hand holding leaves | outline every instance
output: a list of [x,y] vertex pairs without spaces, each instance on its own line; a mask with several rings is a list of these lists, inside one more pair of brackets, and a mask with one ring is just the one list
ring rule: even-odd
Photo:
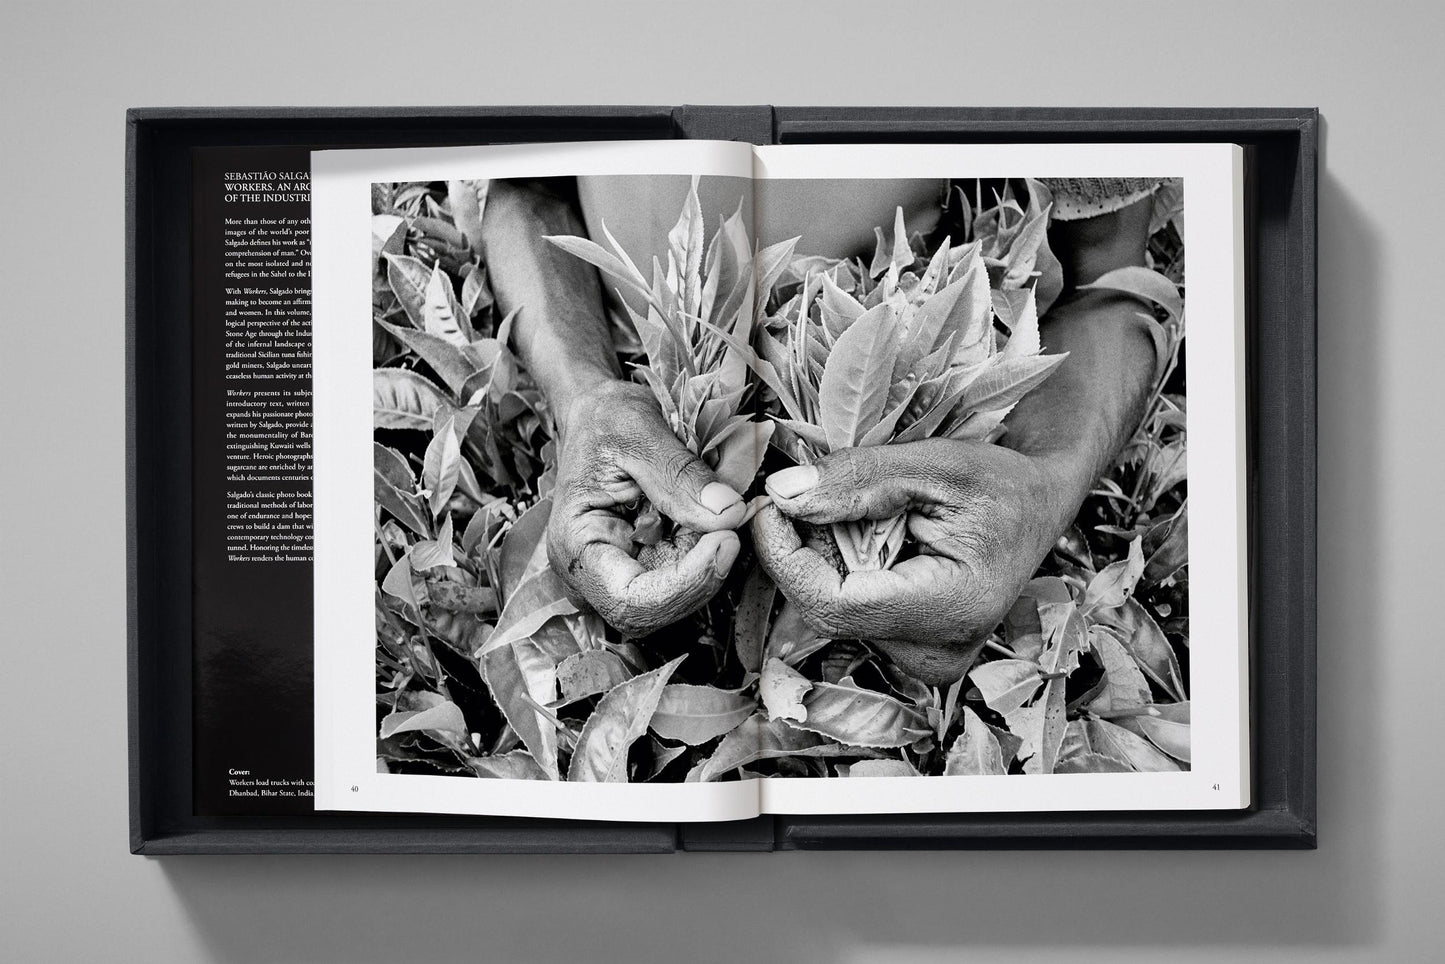
[[[716,593],[740,550],[735,528],[743,522],[746,508],[738,492],[718,480],[706,464],[675,436],[646,386],[609,381],[581,397],[573,405],[563,433],[553,509],[548,528],[548,551],[552,565],[573,592],[594,607],[609,623],[631,635],[641,635],[668,624],[697,609]],[[678,561],[648,570],[634,555],[632,511],[644,497],[683,527],[703,534]]]
[[[924,681],[938,685],[961,677],[1046,553],[1057,529],[1047,467],[1007,448],[977,441],[935,439],[920,442],[839,450],[811,465],[786,469],[767,478],[766,487],[774,502],[754,517],[753,534],[759,558],[782,592],[798,605],[808,623],[818,632],[837,638],[860,638],[875,643],[906,671]],[[825,544],[809,545],[793,521],[817,525],[864,520],[888,520],[902,515],[917,551],[886,570],[858,570],[844,575],[824,556]]]

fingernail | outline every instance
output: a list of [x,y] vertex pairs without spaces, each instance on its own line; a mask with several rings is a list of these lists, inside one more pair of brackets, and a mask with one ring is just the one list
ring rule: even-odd
[[720,545],[714,557],[712,566],[719,577],[725,577],[736,559],[740,550],[740,542],[736,539],[728,539]]
[[700,503],[715,514],[721,514],[741,502],[741,496],[726,484],[719,482],[712,482],[705,486],[701,492],[699,498]]
[[819,480],[818,470],[813,465],[791,467],[774,473],[765,479],[765,488],[773,497],[781,499],[794,499],[816,486]]

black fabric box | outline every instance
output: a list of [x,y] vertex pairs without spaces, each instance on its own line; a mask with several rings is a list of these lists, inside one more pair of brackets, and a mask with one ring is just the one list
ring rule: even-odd
[[[128,682],[131,850],[142,854],[325,852],[667,852],[683,850],[892,849],[1023,847],[1313,848],[1316,841],[1316,286],[1318,113],[1313,109],[803,108],[688,106],[681,107],[132,109],[127,115],[127,324]],[[1247,182],[1250,627],[1252,666],[1253,809],[1239,812],[773,817],[723,824],[639,824],[411,815],[318,814],[304,817],[193,817],[191,799],[190,151],[202,145],[287,145],[313,148],[706,137],[763,143],[1173,141],[1227,141],[1246,146]]]

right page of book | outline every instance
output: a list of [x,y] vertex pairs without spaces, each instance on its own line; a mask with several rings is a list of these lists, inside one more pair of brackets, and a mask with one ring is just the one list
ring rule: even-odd
[[754,151],[754,234],[761,246],[790,241],[786,265],[760,265],[762,316],[753,337],[762,411],[775,424],[761,471],[768,500],[749,525],[760,585],[771,603],[755,662],[760,701],[757,756],[741,765],[760,777],[765,812],[800,813],[1223,809],[1249,806],[1244,379],[1243,151],[1229,144],[880,145],[765,146]]

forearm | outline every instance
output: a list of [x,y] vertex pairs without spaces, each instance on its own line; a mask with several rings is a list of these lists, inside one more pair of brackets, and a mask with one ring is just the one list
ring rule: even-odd
[[1069,357],[1010,413],[1001,443],[1037,460],[1047,468],[1050,520],[1060,532],[1071,521],[1085,496],[1135,431],[1148,400],[1156,364],[1154,342],[1147,327],[1156,324],[1143,303],[1126,295],[1100,291],[1078,293],[1050,311],[1040,326],[1041,341],[1048,353],[1069,352]]
[[536,187],[509,181],[494,181],[490,186],[482,229],[483,253],[498,306],[503,313],[517,311],[513,326],[513,346],[547,397],[559,426],[563,425],[574,401],[602,382],[618,379],[620,374],[605,315],[601,288],[594,268],[543,240],[547,235],[586,235],[579,215],[568,202]]

